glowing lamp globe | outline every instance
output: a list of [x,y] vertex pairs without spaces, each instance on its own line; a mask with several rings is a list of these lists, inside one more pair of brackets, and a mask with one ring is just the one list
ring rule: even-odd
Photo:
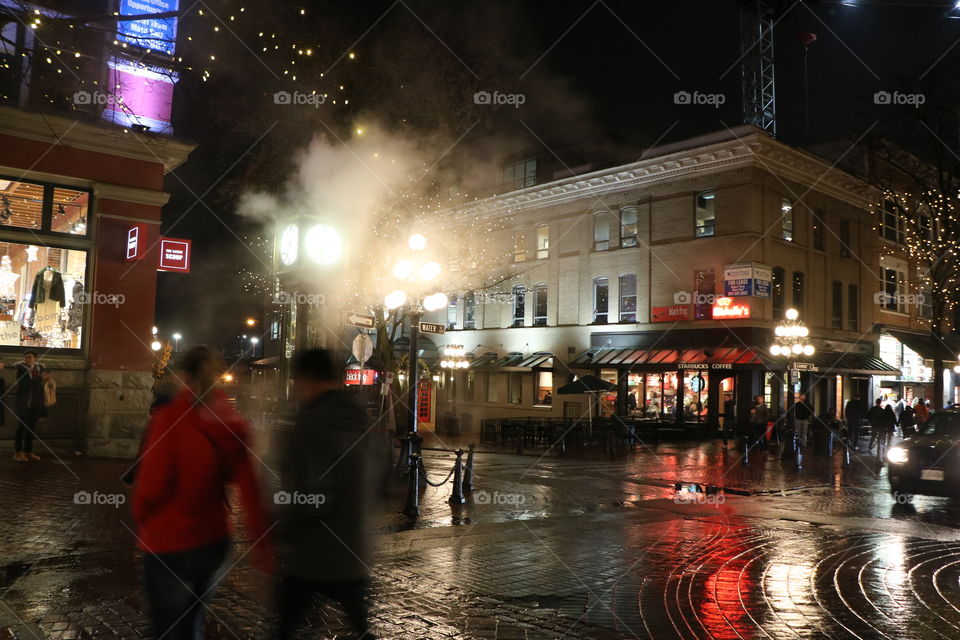
[[810,356],[814,355],[815,351],[815,349],[813,345],[804,345],[803,351],[804,355],[809,356]]
[[153,341],[151,344],[151,349],[155,351],[159,351],[162,347],[162,344],[158,341]]
[[795,354],[799,355],[803,353],[804,349],[803,345],[799,343],[796,343],[792,345],[792,352]]
[[394,276],[400,279],[408,279],[412,277],[414,272],[414,267],[411,261],[407,260],[401,260],[394,266],[393,271]]
[[424,309],[428,311],[436,311],[448,305],[448,299],[445,293],[435,293],[424,298],[423,303]]
[[785,317],[789,320],[796,320],[799,316],[799,312],[795,309],[791,308],[786,310]]
[[406,301],[406,294],[399,289],[388,294],[384,299],[384,303],[387,308],[391,310],[401,307]]
[[770,353],[774,356],[780,356],[782,352],[782,350],[780,345],[775,344],[770,347]]
[[441,271],[440,265],[436,262],[431,261],[424,264],[419,271],[419,276],[425,280],[432,280],[439,276]]
[[427,240],[425,236],[418,233],[411,236],[408,241],[408,245],[410,249],[416,251],[420,251],[425,249],[427,244]]

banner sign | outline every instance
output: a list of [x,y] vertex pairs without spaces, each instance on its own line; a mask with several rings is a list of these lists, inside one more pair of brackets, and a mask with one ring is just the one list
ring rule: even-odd
[[191,254],[191,240],[167,238],[161,238],[158,271],[165,272],[177,272],[188,273],[190,270]]
[[[134,20],[117,20],[117,32],[119,40],[140,48],[172,55],[174,54],[177,28],[177,16],[161,18],[146,18]],[[119,0],[119,16],[145,16],[155,14],[163,14],[178,11],[179,0]]]
[[652,307],[651,312],[651,322],[663,322],[682,321],[690,319],[690,305],[672,305],[674,306]]
[[769,266],[758,263],[743,263],[725,266],[723,279],[724,285],[724,295],[728,297],[743,297],[750,296],[766,298],[771,297],[771,288],[772,270]]
[[376,380],[377,371],[369,369],[349,369],[345,371],[345,385],[362,385],[366,386],[373,385]]

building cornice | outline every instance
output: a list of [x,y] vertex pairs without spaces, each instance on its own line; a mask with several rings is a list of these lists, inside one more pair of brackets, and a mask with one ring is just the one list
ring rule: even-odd
[[148,190],[126,186],[107,183],[100,183],[98,182],[93,184],[94,195],[98,198],[108,199],[162,207],[169,201],[170,194],[166,192]]
[[756,168],[836,198],[858,207],[865,207],[873,198],[874,189],[869,184],[817,157],[777,141],[758,131],[732,139],[655,156],[632,163],[567,178],[483,199],[451,209],[455,215],[509,215],[528,209],[552,206],[589,198],[599,198],[621,192],[706,173],[713,173],[736,168]]
[[8,107],[0,107],[0,134],[29,139],[55,145],[59,145],[107,155],[116,156],[152,163],[163,164],[165,174],[181,165],[196,145],[168,137],[138,133],[118,127],[92,124],[61,116],[35,113]]

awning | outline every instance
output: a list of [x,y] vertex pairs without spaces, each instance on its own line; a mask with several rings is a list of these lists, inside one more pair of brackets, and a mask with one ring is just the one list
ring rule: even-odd
[[898,340],[925,359],[942,359],[946,361],[953,361],[957,360],[957,355],[946,344],[931,333],[921,334],[891,329],[885,329],[884,332],[890,335]]
[[[648,349],[593,348],[582,353],[571,363],[571,367],[604,367],[628,369],[632,371],[665,371],[685,369],[713,369],[717,370],[751,368],[761,368],[773,371],[781,371],[794,364],[794,360],[773,358],[757,348],[745,347],[723,347],[711,349]],[[844,352],[817,352],[812,357],[803,356],[796,369],[828,374],[899,375],[899,371],[876,357]]]
[[470,358],[469,360],[471,369],[487,367],[498,359],[498,354],[491,352]]
[[250,366],[257,368],[279,368],[280,359],[279,355],[261,359],[253,362]]
[[549,352],[536,352],[528,357],[519,352],[511,352],[499,358],[494,354],[485,354],[489,356],[493,355],[493,359],[480,363],[476,361],[471,362],[471,368],[504,371],[530,371],[535,368],[542,369],[552,369],[554,355]]
[[601,366],[626,367],[635,370],[657,370],[685,368],[685,365],[703,365],[703,368],[732,368],[733,366],[754,365],[762,366],[768,364],[768,359],[762,356],[759,350],[747,347],[722,347],[713,349],[650,349],[594,348],[586,351],[573,360],[570,366]]

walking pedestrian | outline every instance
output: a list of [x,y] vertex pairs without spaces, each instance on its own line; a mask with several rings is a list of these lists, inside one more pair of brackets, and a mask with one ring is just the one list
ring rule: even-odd
[[896,428],[896,415],[893,407],[888,403],[884,408],[881,422],[880,443],[887,447],[889,446],[894,432]]
[[882,400],[878,398],[869,410],[867,414],[867,419],[870,425],[870,437],[868,447],[868,451],[872,449],[875,443],[878,439],[884,427],[885,417],[885,410],[882,404]]
[[749,439],[751,443],[755,440],[759,440],[765,437],[769,415],[769,409],[762,394],[754,397],[754,404],[750,412],[750,428]]
[[225,394],[216,385],[223,367],[218,357],[207,347],[197,346],[185,352],[179,367],[184,386],[170,402],[158,409],[151,420],[136,478],[132,505],[139,547],[144,553],[144,578],[146,595],[150,606],[153,637],[168,640],[198,640],[203,637],[204,612],[211,594],[223,573],[230,545],[226,485],[237,485],[251,543],[250,555],[258,569],[270,572],[272,560],[260,490],[250,454],[250,431],[248,425],[230,405]]
[[918,431],[922,428],[929,418],[930,413],[927,404],[923,398],[919,398],[916,403],[914,410],[915,421],[916,421]]
[[45,368],[39,361],[35,351],[29,350],[24,352],[22,361],[17,362],[15,380],[15,401],[14,412],[17,425],[15,436],[15,462],[23,463],[40,460],[39,456],[33,452],[33,443],[37,421],[46,414],[44,384],[50,377]]
[[807,394],[801,393],[798,397],[797,402],[793,405],[794,421],[794,425],[801,442],[801,446],[806,447],[808,442],[809,422],[814,413],[812,408],[807,401]]
[[358,638],[370,639],[366,598],[369,578],[368,514],[373,501],[373,439],[368,433],[366,414],[350,395],[341,389],[334,360],[327,350],[314,349],[298,353],[293,362],[293,376],[300,409],[282,462],[280,499],[275,500],[280,506],[277,537],[279,562],[276,595],[278,614],[276,638],[283,640],[293,638],[317,594],[339,602]]
[[853,397],[847,402],[844,408],[844,416],[846,420],[849,441],[854,448],[858,450],[861,424],[864,418],[865,408],[863,404],[859,393],[855,393]]
[[732,393],[726,393],[724,402],[722,430],[723,444],[726,448],[729,439],[734,433],[734,429],[736,422],[736,407]]

